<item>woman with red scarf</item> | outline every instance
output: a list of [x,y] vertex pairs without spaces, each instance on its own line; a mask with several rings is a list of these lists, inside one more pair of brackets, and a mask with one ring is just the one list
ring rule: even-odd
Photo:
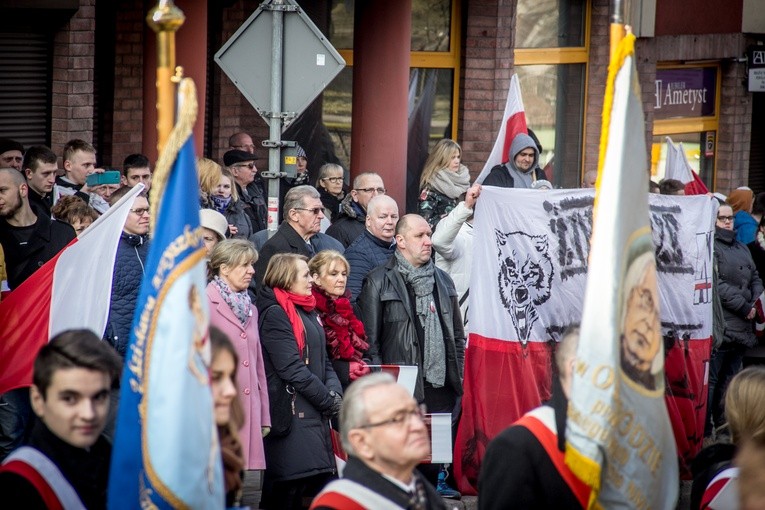
[[350,302],[350,292],[346,289],[346,285],[350,267],[343,255],[333,250],[323,250],[316,255],[307,263],[314,282],[312,292],[316,302],[316,307],[325,332],[329,354],[335,371],[344,389],[357,378],[368,373],[369,369],[362,357],[368,346],[363,324],[355,315]]
[[307,508],[313,498],[327,482],[337,475],[328,420],[340,413],[342,389],[327,353],[325,334],[315,309],[316,303],[312,293],[312,278],[304,255],[282,253],[272,257],[268,264],[258,296],[261,343],[263,350],[271,411],[271,433],[265,438],[266,470],[264,478],[261,509],[296,509]]

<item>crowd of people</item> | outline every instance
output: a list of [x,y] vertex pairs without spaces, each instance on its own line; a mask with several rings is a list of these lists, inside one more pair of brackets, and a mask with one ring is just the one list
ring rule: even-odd
[[[422,171],[417,213],[403,214],[376,172],[359,173],[346,188],[344,168],[332,163],[317,169],[314,185],[309,184],[309,158],[298,145],[296,176],[279,178],[280,223],[274,235],[268,234],[267,183],[259,174],[254,142],[245,132],[235,134],[221,163],[203,157],[198,160],[200,221],[208,264],[207,299],[210,313],[212,358],[210,373],[228,506],[241,504],[243,485],[263,474],[261,508],[447,508],[444,498],[461,497],[450,484],[451,466],[420,463],[430,449],[423,412],[449,413],[455,431],[460,415],[473,242],[473,211],[482,191],[462,162],[461,146],[448,138],[436,143]],[[74,139],[64,146],[60,171],[56,154],[43,145],[25,149],[11,140],[0,140],[0,190],[0,276],[12,291],[140,182],[146,189],[135,197],[121,233],[114,266],[109,314],[102,342],[88,331],[69,331],[53,339],[37,356],[33,387],[7,391],[0,399],[0,486],[17,495],[18,508],[46,508],[53,496],[25,477],[31,457],[41,456],[57,466],[69,493],[88,508],[105,507],[109,444],[113,432],[119,368],[128,347],[131,325],[149,250],[151,166],[145,155],[127,156],[117,182],[94,184],[87,177],[101,173],[93,145]],[[765,419],[730,409],[747,405],[731,396],[738,380],[760,369],[741,370],[746,352],[758,342],[753,329],[765,266],[765,196],[744,188],[732,191],[717,210],[715,240],[715,320],[723,325],[716,336],[709,369],[708,435],[717,439],[730,421],[735,444],[751,444],[748,460],[760,458],[765,447],[761,432]],[[565,411],[579,332],[566,332],[557,348],[553,399],[498,436],[489,446],[479,484],[480,508],[577,508],[586,506],[588,492],[566,470],[557,430]],[[521,133],[511,143],[506,162],[491,169],[483,185],[544,190],[552,187],[539,165],[540,148],[534,138]],[[377,372],[380,365],[412,365],[419,369],[412,397],[389,375]],[[349,459],[339,480],[331,429],[338,430]],[[653,186],[663,194],[683,194],[684,184],[667,179]],[[596,174],[587,171],[581,187],[594,187]],[[698,468],[709,481],[716,476],[708,463]],[[709,455],[726,470],[734,454],[727,450],[725,461]],[[72,405],[65,414],[59,407],[62,393]],[[509,476],[508,462],[521,465]]]

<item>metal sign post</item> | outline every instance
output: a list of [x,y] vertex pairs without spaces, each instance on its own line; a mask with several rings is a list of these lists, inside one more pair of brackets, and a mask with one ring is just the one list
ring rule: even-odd
[[[269,150],[269,172],[261,172],[261,176],[268,180],[268,224],[269,236],[276,231],[278,220],[280,177],[289,176],[289,172],[282,172],[281,148],[295,146],[295,142],[281,140],[282,131],[304,111],[345,66],[344,60],[298,5],[292,0],[268,0],[259,7],[215,55],[216,62],[269,125],[269,139],[261,143]],[[286,160],[285,167],[291,168]]]

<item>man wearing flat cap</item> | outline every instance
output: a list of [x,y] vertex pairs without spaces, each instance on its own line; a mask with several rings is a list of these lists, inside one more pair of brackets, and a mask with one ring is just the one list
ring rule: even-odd
[[234,177],[236,188],[241,200],[245,205],[245,210],[250,218],[254,232],[266,229],[267,225],[267,215],[266,200],[261,186],[256,182],[257,170],[256,164],[257,156],[250,152],[239,150],[229,150],[224,155],[224,164],[231,172]]
[[6,138],[0,138],[0,168],[13,168],[21,172],[22,170],[22,164],[24,149],[22,145],[14,140]]

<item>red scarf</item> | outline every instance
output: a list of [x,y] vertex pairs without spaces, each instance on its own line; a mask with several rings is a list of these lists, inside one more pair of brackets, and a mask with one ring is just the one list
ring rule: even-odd
[[280,306],[284,309],[287,315],[297,342],[299,354],[302,358],[305,345],[305,327],[296,309],[295,305],[300,306],[304,311],[309,312],[313,311],[316,305],[315,298],[311,295],[300,295],[277,288],[273,288],[275,297]]
[[331,298],[319,288],[315,287],[311,290],[316,301],[316,307],[320,314],[325,331],[328,349],[332,359],[340,359],[348,361],[361,361],[363,353],[368,349],[364,327],[362,323],[354,314],[348,297],[351,293],[347,292],[345,296],[335,299]]

